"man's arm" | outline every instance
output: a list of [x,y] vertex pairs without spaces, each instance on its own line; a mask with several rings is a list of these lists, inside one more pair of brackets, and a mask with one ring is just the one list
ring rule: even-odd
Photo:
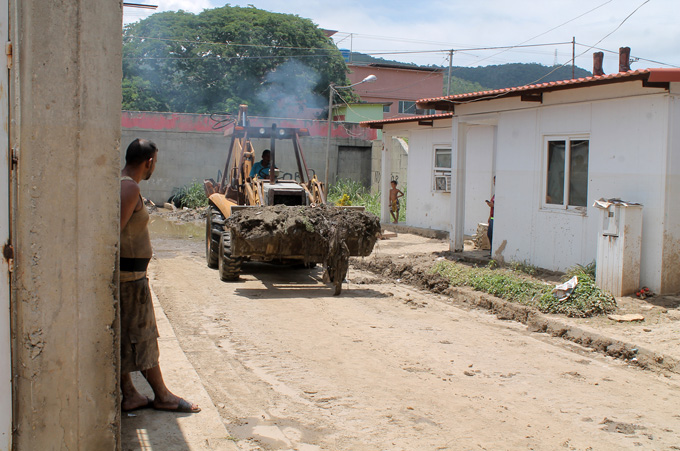
[[128,180],[123,180],[121,183],[121,211],[120,220],[121,230],[125,227],[136,209],[140,201],[140,187],[135,183]]

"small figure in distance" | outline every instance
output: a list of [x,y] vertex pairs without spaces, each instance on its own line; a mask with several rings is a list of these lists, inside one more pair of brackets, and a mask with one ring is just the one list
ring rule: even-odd
[[397,188],[398,181],[392,179],[391,184],[391,188],[389,193],[390,199],[390,209],[391,215],[393,219],[393,223],[397,224],[399,216],[400,209],[400,205],[399,198],[403,197],[404,193]]
[[252,168],[249,175],[251,179],[252,178],[257,175],[257,177],[261,179],[269,176],[270,163],[271,159],[271,152],[269,149],[265,149],[262,153],[262,157],[261,161],[255,163]]
[[[486,204],[490,208],[490,212],[488,220],[488,224],[487,235],[491,249],[489,255],[493,252],[492,242],[493,234],[494,210],[495,204],[495,194],[493,194],[490,200],[485,200]],[[495,191],[495,182],[496,178],[494,175],[493,180],[493,186]]]

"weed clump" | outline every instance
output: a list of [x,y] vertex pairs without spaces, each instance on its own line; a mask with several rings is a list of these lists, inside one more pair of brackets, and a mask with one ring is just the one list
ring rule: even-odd
[[[338,206],[346,206],[350,205],[357,206],[364,206],[367,211],[377,216],[380,216],[381,204],[380,200],[381,198],[380,191],[371,194],[369,189],[365,187],[359,182],[349,179],[344,180],[340,180],[329,188],[328,199],[329,202]],[[401,204],[399,222],[405,221],[406,209],[406,196],[400,199]],[[406,186],[401,190],[406,194]]]
[[203,184],[195,181],[191,185],[187,185],[179,188],[174,188],[172,195],[168,201],[168,202],[173,203],[176,207],[181,208],[187,207],[191,209],[204,207],[208,206],[208,201]]

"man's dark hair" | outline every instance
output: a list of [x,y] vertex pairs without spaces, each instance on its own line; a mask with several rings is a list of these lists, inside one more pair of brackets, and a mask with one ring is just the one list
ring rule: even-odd
[[270,154],[271,152],[271,150],[269,149],[265,149],[262,153],[262,157],[263,157],[267,154]]
[[136,166],[153,157],[158,150],[156,144],[150,140],[137,138],[128,146],[125,159],[127,165]]
[[398,186],[398,181],[394,180],[393,180],[389,183],[394,183],[396,187],[397,184]]

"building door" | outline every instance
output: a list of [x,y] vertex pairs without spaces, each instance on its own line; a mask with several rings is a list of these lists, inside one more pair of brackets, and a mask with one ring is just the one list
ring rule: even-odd
[[349,179],[361,183],[365,188],[370,188],[371,184],[371,147],[363,146],[338,146],[338,167],[336,181]]
[[[3,257],[0,264],[0,450],[11,450],[12,404],[11,375],[10,317],[10,275],[11,253],[9,248],[10,230],[10,196],[9,191],[10,173],[9,139],[8,130],[9,126],[8,71],[8,57],[2,55],[0,66],[0,244],[3,248]],[[0,43],[3,49],[7,49],[9,42],[9,9],[8,0],[0,0]]]

